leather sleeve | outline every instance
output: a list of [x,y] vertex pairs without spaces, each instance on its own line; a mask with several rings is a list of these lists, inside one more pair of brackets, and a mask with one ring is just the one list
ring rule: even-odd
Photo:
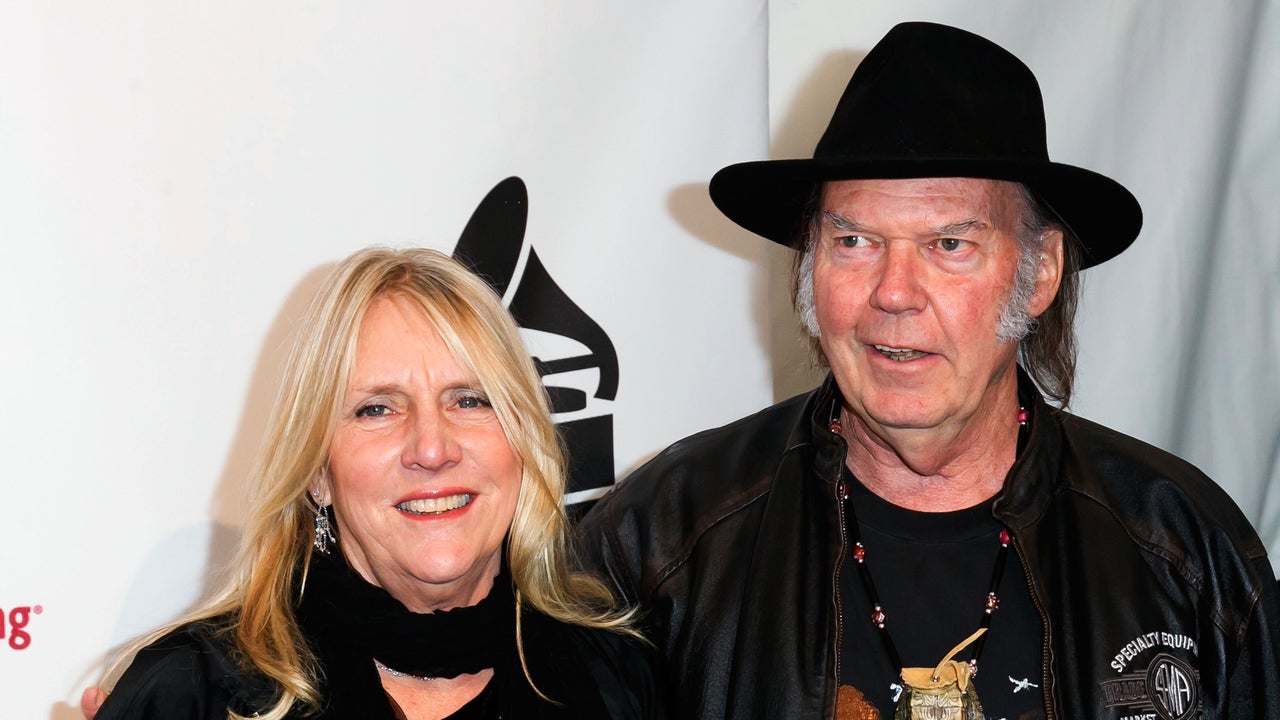
[[599,500],[576,526],[576,542],[579,559],[584,569],[595,574],[608,584],[620,604],[635,606],[640,604],[642,592],[640,585],[642,569],[638,550],[641,545],[638,535],[640,529],[634,524],[637,517],[634,513],[627,514],[631,519],[630,523],[621,522],[615,509],[622,504],[620,496],[627,481]]
[[1255,602],[1249,622],[1245,629],[1240,655],[1227,680],[1229,701],[1224,718],[1280,718],[1280,587],[1276,581],[1268,558],[1263,556],[1252,561],[1262,582],[1259,595]]

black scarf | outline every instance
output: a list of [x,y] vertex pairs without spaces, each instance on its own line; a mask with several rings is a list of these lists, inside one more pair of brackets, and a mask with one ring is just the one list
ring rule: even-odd
[[514,595],[504,563],[489,595],[476,605],[427,614],[413,613],[384,590],[368,583],[338,555],[332,557],[314,553],[296,619],[322,666],[324,677],[321,690],[325,702],[320,718],[395,718],[394,710],[383,689],[374,659],[400,672],[426,677],[454,677],[494,667],[493,685],[515,651]]

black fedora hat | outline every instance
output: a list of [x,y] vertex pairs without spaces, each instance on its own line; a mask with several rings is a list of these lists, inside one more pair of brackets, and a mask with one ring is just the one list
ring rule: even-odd
[[1142,211],[1135,197],[1119,183],[1095,172],[1049,161],[1040,86],[1029,68],[1009,52],[976,34],[939,24],[912,22],[897,25],[868,53],[853,75],[811,159],[746,162],[723,168],[710,181],[710,195],[719,209],[739,225],[780,244],[789,245],[795,237],[802,214],[816,184],[827,180],[968,177],[1017,181],[1028,185],[1078,237],[1084,247],[1081,267],[1089,267],[1116,256],[1134,241],[1142,224]]

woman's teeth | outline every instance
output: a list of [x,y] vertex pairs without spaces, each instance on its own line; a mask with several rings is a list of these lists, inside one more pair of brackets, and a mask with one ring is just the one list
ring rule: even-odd
[[415,499],[398,504],[397,508],[406,512],[423,515],[430,514],[439,514],[466,506],[474,499],[472,494],[460,494],[443,497]]
[[923,357],[928,353],[910,349],[895,348],[879,345],[872,346],[879,352],[890,359],[897,361],[906,361]]

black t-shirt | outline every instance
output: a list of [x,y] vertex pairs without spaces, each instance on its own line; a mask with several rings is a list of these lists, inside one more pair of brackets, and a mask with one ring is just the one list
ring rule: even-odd
[[[916,512],[897,507],[872,494],[846,469],[845,474],[866,555],[865,560],[887,619],[885,625],[906,667],[935,667],[950,650],[978,629],[1000,549],[1000,525],[992,515],[990,501],[960,511],[941,513]],[[999,608],[993,615],[974,681],[987,720],[1037,720],[1045,718],[1042,661],[1042,625],[1031,598],[1022,565],[1011,544],[998,590]],[[871,623],[872,608],[854,559],[847,556],[840,570],[840,595],[842,615],[841,684],[854,687],[879,711],[882,720],[892,719],[901,681],[886,652],[882,632]],[[968,647],[953,659],[967,661],[973,656]]]

